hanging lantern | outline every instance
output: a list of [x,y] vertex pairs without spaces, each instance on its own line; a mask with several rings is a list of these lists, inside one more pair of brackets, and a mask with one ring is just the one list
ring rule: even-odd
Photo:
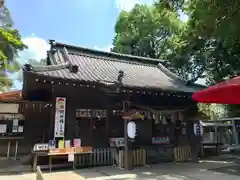
[[136,123],[132,121],[130,121],[127,125],[127,133],[129,138],[134,139],[136,136]]

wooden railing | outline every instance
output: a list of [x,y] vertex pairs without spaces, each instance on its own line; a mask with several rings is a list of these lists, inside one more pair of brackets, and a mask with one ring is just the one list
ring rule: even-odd
[[114,164],[114,160],[115,154],[114,150],[110,148],[96,148],[98,149],[93,149],[93,153],[92,154],[78,155],[76,157],[76,166],[79,167],[97,166],[101,166],[112,165]]
[[[100,148],[96,149],[93,149],[93,153],[92,154],[80,155],[76,157],[76,166],[79,167],[99,166],[113,165],[117,165],[118,167],[123,168],[124,166],[124,150],[118,150],[111,148],[104,148],[98,149]],[[146,154],[146,150],[142,148],[138,148],[133,150],[132,163],[133,161],[133,167],[142,166],[146,165],[146,158],[147,160]]]
[[177,146],[179,147],[175,147],[174,150],[174,158],[176,162],[184,162],[188,161],[192,159],[191,147],[189,146]]
[[[147,162],[146,150],[142,148],[137,148],[132,151],[132,166],[135,167],[141,166],[145,166]],[[124,168],[124,150],[120,150],[119,152],[118,161],[118,167],[120,168]]]
[[36,176],[36,180],[44,180],[42,171],[41,170],[39,166],[37,166]]

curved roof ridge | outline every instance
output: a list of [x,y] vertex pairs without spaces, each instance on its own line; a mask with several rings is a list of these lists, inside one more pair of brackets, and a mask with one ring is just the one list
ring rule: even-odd
[[64,48],[64,47],[70,50],[76,50],[87,53],[99,55],[105,56],[110,58],[114,58],[113,57],[117,59],[120,58],[127,58],[134,61],[134,60],[137,62],[144,62],[147,64],[152,64],[157,65],[158,63],[167,64],[167,61],[157,59],[146,57],[137,56],[126,54],[111,52],[102,51],[94,49],[92,49],[75,45],[62,43],[61,42],[57,42],[54,40],[49,40],[50,42],[51,47],[60,47]]
[[67,62],[63,64],[53,65],[49,65],[33,66],[29,64],[24,64],[23,68],[22,66],[23,71],[41,72],[44,71],[52,71],[65,69],[69,67],[71,65],[69,64],[71,63]]
[[147,64],[135,61],[130,61],[114,58],[107,57],[94,55],[92,54],[77,52],[70,52],[69,54],[81,56],[93,58],[103,60],[112,61],[125,63],[129,64],[138,65],[152,67],[156,67],[159,65],[151,64]]
[[160,63],[157,65],[158,68],[168,76],[173,79],[180,82],[185,84],[186,82],[180,77],[179,76],[172,72],[163,65]]

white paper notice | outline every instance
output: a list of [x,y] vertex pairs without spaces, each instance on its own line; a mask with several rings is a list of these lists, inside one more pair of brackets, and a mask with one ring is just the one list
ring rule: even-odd
[[71,141],[69,140],[65,140],[65,148],[70,148],[71,146]]
[[68,162],[74,162],[74,153],[69,153],[68,156]]
[[18,131],[18,119],[14,119],[13,122],[12,131],[13,133],[17,133]]
[[14,119],[13,122],[13,126],[18,126],[18,119]]
[[21,133],[23,132],[23,126],[19,126],[18,128],[18,132]]
[[7,131],[7,125],[6,124],[2,124],[1,126],[0,124],[0,133],[6,133]]

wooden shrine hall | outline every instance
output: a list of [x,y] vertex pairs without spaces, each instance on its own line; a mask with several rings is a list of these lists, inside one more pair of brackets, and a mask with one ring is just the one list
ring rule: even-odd
[[[91,165],[120,164],[119,158],[126,156],[124,160],[126,164],[126,157],[130,158],[136,156],[140,156],[144,161],[139,163],[133,160],[132,165],[135,166],[154,163],[159,163],[167,161],[187,161],[196,158],[197,150],[196,146],[200,143],[198,136],[194,135],[192,118],[196,115],[197,110],[196,103],[192,101],[191,97],[192,93],[196,91],[195,85],[189,85],[180,78],[162,65],[162,61],[141,57],[99,51],[66,44],[60,43],[50,40],[51,49],[47,53],[47,66],[33,66],[29,64],[25,64],[23,68],[23,74],[24,78],[22,94],[22,99],[31,102],[42,102],[49,105],[45,106],[48,110],[48,115],[35,117],[34,113],[27,113],[25,118],[27,123],[31,124],[35,121],[42,123],[41,127],[27,125],[31,130],[25,128],[24,137],[31,136],[40,138],[42,142],[47,143],[51,140],[61,141],[66,140],[81,139],[81,146],[92,147],[93,151],[108,157],[102,159],[110,159],[103,162],[99,162]],[[134,121],[136,122],[137,134],[135,139],[130,144],[132,148],[127,147],[126,124],[127,118],[122,118],[125,113],[133,110],[145,117]],[[178,147],[185,147],[180,150],[185,152],[183,157],[178,157],[179,151]],[[112,153],[113,148],[118,155],[116,160]],[[129,151],[135,151],[131,155],[126,153],[126,147]],[[90,161],[86,161],[82,165],[88,166]],[[38,142],[33,140],[31,146]],[[128,166],[123,164],[122,167]]]

